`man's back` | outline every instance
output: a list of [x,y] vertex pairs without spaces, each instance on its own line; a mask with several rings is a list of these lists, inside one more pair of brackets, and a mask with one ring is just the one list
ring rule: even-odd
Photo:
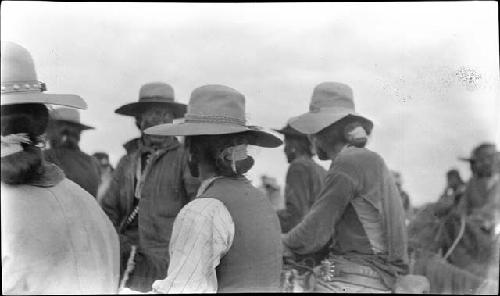
[[95,200],[74,182],[65,179],[53,187],[38,187],[29,185],[11,186],[2,184],[2,285],[4,294],[92,294],[116,293],[118,288],[119,266],[119,247],[117,235],[112,225]]

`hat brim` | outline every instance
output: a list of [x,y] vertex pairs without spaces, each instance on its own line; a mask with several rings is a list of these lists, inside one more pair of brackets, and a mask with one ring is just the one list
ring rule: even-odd
[[115,113],[122,115],[129,116],[137,116],[141,114],[148,108],[152,106],[157,106],[161,107],[163,106],[172,110],[175,118],[179,118],[183,117],[187,110],[187,106],[185,104],[174,102],[134,102],[122,106],[115,110]]
[[81,130],[88,130],[95,129],[94,127],[90,126],[80,123],[68,120],[58,119],[52,119],[53,121],[58,122],[64,122],[68,124],[72,125],[80,129]]
[[166,136],[184,136],[207,135],[216,135],[231,134],[244,133],[248,140],[248,144],[269,148],[274,148],[279,146],[283,143],[279,138],[256,127],[234,125],[230,124],[204,123],[179,122],[177,123],[163,124],[151,127],[145,130],[146,134]]
[[373,122],[365,117],[346,109],[347,110],[340,110],[333,112],[323,112],[313,113],[309,112],[292,118],[290,119],[289,124],[294,128],[300,132],[306,134],[315,134],[334,123],[348,116],[355,118],[360,119],[368,126],[366,126],[371,133],[373,126]]
[[71,94],[56,94],[37,92],[21,92],[17,93],[1,94],[1,105],[8,105],[28,103],[39,103],[44,104],[57,105],[69,107],[80,109],[87,109],[87,104],[80,96]]

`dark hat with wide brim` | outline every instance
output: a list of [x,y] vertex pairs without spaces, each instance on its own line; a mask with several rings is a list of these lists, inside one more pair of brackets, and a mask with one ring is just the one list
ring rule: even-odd
[[127,116],[137,116],[143,113],[147,109],[152,107],[165,108],[172,110],[175,118],[179,118],[183,117],[187,109],[187,105],[180,103],[174,101],[174,92],[171,86],[165,83],[159,82],[152,83],[148,83],[142,86],[139,92],[139,101],[124,105],[115,110],[115,113]]
[[277,137],[259,127],[255,126],[246,125],[245,114],[245,97],[237,91],[231,88],[221,85],[206,85],[196,89],[192,92],[187,112],[182,122],[162,124],[145,129],[146,134],[160,135],[165,136],[185,136],[206,135],[243,134],[247,139],[249,144],[263,147],[272,148],[280,146],[283,142]]

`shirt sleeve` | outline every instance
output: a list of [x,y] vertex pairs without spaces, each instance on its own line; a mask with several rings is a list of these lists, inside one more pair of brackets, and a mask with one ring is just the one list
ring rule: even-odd
[[170,248],[170,263],[167,278],[153,282],[153,291],[166,294],[189,293],[217,293],[216,267],[220,264],[220,260],[228,251],[232,244],[234,236],[234,223],[226,207],[219,200],[211,198],[199,198],[186,205],[179,213],[174,223]]
[[348,164],[340,163],[326,176],[324,186],[317,201],[313,205],[309,213],[305,216],[304,220],[283,237],[283,242],[285,246],[295,253],[300,254],[309,254],[317,251],[324,247],[334,234],[335,226],[342,216],[347,206],[354,196],[359,184],[359,180],[353,166]]

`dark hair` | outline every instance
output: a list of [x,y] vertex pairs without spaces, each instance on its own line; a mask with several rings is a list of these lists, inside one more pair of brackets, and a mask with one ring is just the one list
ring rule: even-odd
[[367,138],[355,139],[350,138],[348,135],[351,131],[358,127],[362,127],[366,132],[367,135],[370,135],[372,131],[372,125],[365,120],[359,117],[349,115],[335,122],[329,126],[323,129],[315,135],[325,141],[329,146],[333,146],[339,143],[349,144],[356,147],[361,148],[365,147],[367,142]]
[[23,150],[1,158],[1,180],[7,184],[25,184],[38,177],[44,173],[43,166],[43,158],[41,149],[37,145],[43,141],[38,137],[44,133],[48,123],[48,110],[45,105],[36,103],[26,103],[24,104],[18,104],[1,106],[1,132],[2,136],[6,136],[10,134],[26,133],[31,142],[30,144],[21,143]]
[[285,140],[292,145],[295,149],[297,153],[297,154],[302,155],[312,156],[313,155],[312,146],[307,136],[285,134]]
[[254,165],[254,159],[250,156],[243,160],[236,161],[235,164],[236,172],[234,172],[231,166],[232,161],[224,158],[221,155],[223,150],[229,147],[248,143],[246,136],[242,133],[236,133],[238,134],[215,135],[209,135],[187,136],[185,139],[185,146],[188,148],[192,158],[194,158],[197,163],[202,159],[212,165],[217,175],[227,177],[239,177],[246,173]]

